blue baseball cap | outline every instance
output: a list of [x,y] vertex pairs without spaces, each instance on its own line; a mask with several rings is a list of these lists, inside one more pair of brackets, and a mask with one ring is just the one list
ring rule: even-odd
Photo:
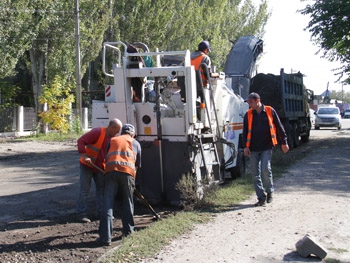
[[254,92],[250,93],[246,99],[244,101],[246,102],[251,99],[256,99],[254,100],[259,99],[260,99],[260,95],[257,93]]
[[135,129],[133,125],[129,124],[124,124],[122,127],[121,135],[122,134],[135,134]]
[[211,52],[210,45],[208,41],[203,41],[199,43],[198,48],[199,51],[204,51],[202,50],[208,49],[209,51],[210,52]]

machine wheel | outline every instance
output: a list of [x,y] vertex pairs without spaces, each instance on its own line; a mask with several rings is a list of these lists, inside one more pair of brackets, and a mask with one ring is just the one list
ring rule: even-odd
[[243,151],[240,151],[237,156],[237,160],[236,165],[235,167],[231,168],[231,175],[232,179],[236,179],[237,178],[245,175],[246,168],[245,157]]
[[299,141],[299,136],[300,134],[296,123],[293,123],[292,126],[292,135],[294,147],[298,147],[300,142]]

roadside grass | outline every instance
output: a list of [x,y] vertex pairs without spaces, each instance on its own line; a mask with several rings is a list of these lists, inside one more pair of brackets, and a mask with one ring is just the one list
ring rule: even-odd
[[327,260],[326,258],[324,262],[327,263],[341,263],[341,261],[336,259],[331,258],[327,258]]
[[1,138],[0,142],[4,143],[6,142],[27,141],[51,142],[68,142],[75,141],[81,136],[85,133],[84,132],[74,133],[70,133],[64,134],[56,132],[45,133],[40,133],[27,136],[11,138]]
[[[218,186],[216,191],[210,191],[210,195],[204,198],[196,208],[195,211],[182,211],[178,212],[174,215],[155,222],[145,229],[138,231],[128,237],[123,239],[123,241],[116,251],[99,262],[116,262],[120,263],[127,262],[147,262],[146,259],[154,257],[163,247],[169,244],[174,239],[192,230],[195,225],[209,222],[215,218],[217,214],[223,212],[231,210],[241,202],[253,194],[254,190],[249,171],[245,176],[230,181],[222,186]],[[275,180],[286,172],[289,167],[301,159],[305,157],[311,148],[307,148],[304,150],[299,150],[291,151],[287,154],[283,154],[279,148],[273,152],[272,168]]]

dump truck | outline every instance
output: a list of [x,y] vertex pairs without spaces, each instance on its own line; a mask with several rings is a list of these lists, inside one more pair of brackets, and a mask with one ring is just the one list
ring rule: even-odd
[[252,78],[250,88],[250,92],[255,92],[260,95],[262,103],[273,107],[276,111],[286,131],[288,138],[288,144],[291,149],[299,145],[300,141],[305,142],[309,141],[310,131],[312,126],[310,117],[309,104],[313,99],[314,94],[312,90],[306,88],[303,83],[303,76],[300,72],[289,74],[285,73],[283,67],[280,71],[280,75],[268,74],[259,73]]

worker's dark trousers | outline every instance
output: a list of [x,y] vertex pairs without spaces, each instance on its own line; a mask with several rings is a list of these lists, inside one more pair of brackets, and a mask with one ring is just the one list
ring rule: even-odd
[[105,177],[104,200],[103,205],[103,211],[101,217],[99,230],[100,236],[102,242],[111,242],[113,231],[113,210],[116,198],[118,193],[122,198],[122,213],[123,235],[126,236],[134,231],[134,217],[133,219],[134,212],[133,193],[135,185],[135,179],[131,175],[120,172],[114,171],[106,174]]
[[99,172],[95,172],[90,168],[84,165],[80,164],[79,194],[77,202],[76,212],[78,217],[82,218],[87,216],[87,201],[91,187],[92,181],[93,180],[95,184],[96,198],[96,217],[99,218],[102,211],[103,202],[103,198],[104,176]]
[[264,151],[258,152],[251,152],[250,158],[251,172],[255,190],[258,200],[265,200],[266,198],[265,192],[268,193],[274,193],[273,179],[271,167],[272,148]]

